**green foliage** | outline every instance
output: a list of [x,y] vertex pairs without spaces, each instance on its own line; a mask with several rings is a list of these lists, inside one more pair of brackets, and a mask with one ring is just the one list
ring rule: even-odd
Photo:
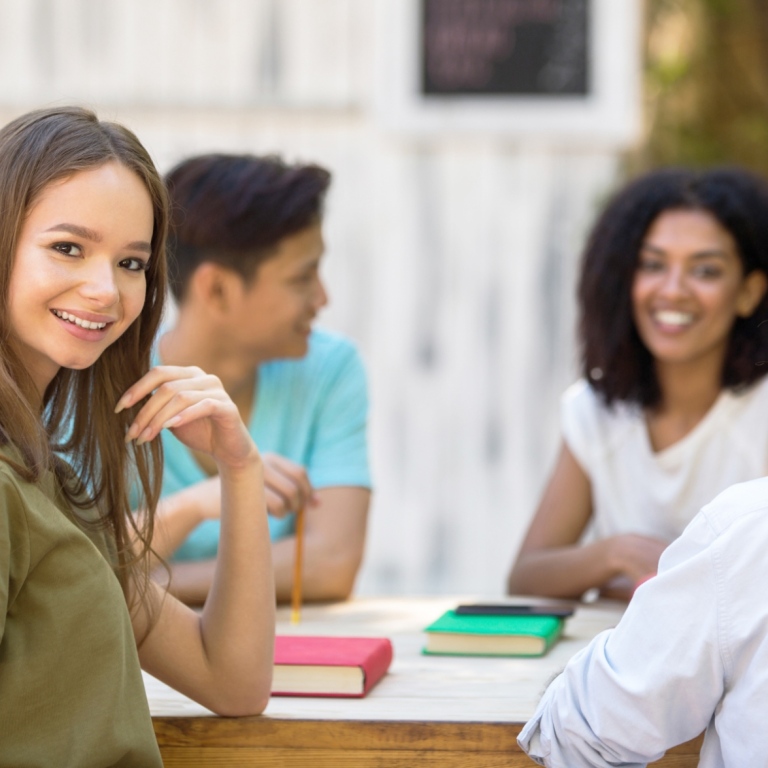
[[668,164],[704,165],[737,163],[768,174],[768,0],[647,0],[645,73],[646,141],[629,159],[630,170],[637,171]]

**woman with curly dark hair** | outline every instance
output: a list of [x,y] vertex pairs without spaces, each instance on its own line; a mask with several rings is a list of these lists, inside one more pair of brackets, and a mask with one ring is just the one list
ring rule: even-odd
[[565,392],[562,404],[563,445],[554,470],[507,581],[509,592],[577,597],[594,587],[609,595],[627,598],[637,583],[655,572],[660,554],[681,532],[701,507],[729,485],[763,476],[768,470],[768,326],[760,327],[768,318],[768,182],[737,167],[698,171],[665,168],[632,181],[611,200],[591,233],[584,255],[579,288],[582,379]]

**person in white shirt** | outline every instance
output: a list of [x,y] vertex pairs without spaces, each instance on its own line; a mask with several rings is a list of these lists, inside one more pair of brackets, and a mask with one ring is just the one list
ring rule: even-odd
[[611,597],[628,598],[637,583],[655,572],[661,553],[706,502],[730,485],[768,473],[768,363],[768,326],[760,327],[768,318],[768,185],[762,178],[741,169],[725,168],[700,172],[683,169],[658,170],[633,181],[612,199],[594,227],[584,253],[579,289],[582,380],[565,392],[562,404],[563,444],[553,473],[508,578],[508,592],[577,598],[594,587]]
[[768,706],[768,610],[765,599],[768,576],[768,477],[730,487],[702,510],[660,559],[658,575],[638,588],[618,626],[599,635],[573,659],[547,689],[533,718],[526,725],[519,738],[520,746],[539,764],[553,768],[643,766],[660,758],[667,749],[705,732],[699,768],[751,768],[768,764],[768,731],[764,725]]

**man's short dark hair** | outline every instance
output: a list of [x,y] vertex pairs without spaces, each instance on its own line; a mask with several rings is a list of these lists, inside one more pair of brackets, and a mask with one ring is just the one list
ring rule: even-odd
[[[585,249],[578,292],[580,317],[579,328],[582,356],[582,373],[607,404],[622,401],[649,407],[659,403],[660,391],[652,356],[641,340],[634,323],[631,292],[642,243],[650,226],[661,213],[672,210],[699,210],[711,214],[733,238],[746,275],[757,269],[768,274],[768,181],[741,168],[725,167],[701,171],[679,168],[657,170],[640,177],[621,190],[609,203],[593,228]],[[736,318],[722,371],[722,386],[732,388],[747,386],[768,373],[768,325],[762,325],[768,318],[768,298],[766,294],[750,318]]]
[[259,265],[273,254],[280,241],[320,221],[324,197],[332,177],[327,170],[317,165],[289,165],[276,156],[208,154],[187,159],[176,166],[165,176],[171,202],[171,222],[169,240],[170,286],[177,301],[183,300],[192,274],[203,262],[214,262],[236,271],[247,281],[252,280]]

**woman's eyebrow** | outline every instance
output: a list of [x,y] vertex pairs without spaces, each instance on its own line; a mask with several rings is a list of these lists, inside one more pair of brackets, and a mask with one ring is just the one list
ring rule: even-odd
[[[694,252],[691,256],[694,259],[702,259],[716,257],[726,259],[728,258],[728,253],[724,250],[720,248],[712,248]],[[646,250],[662,256],[667,254],[667,250],[649,243],[641,243],[641,250]]]
[[706,249],[692,254],[692,259],[704,259],[714,257],[725,259],[729,258],[728,257],[728,253],[721,249]]
[[138,251],[144,252],[151,256],[152,252],[152,247],[150,243],[145,241],[134,241],[127,244],[126,248],[129,250]]
[[80,225],[68,223],[61,223],[53,226],[46,230],[46,232],[59,231],[69,232],[71,234],[96,242],[101,242],[102,236],[94,230]]
[[[46,230],[46,232],[60,231],[69,233],[82,238],[98,243],[102,241],[102,236],[94,230],[80,225],[64,222],[53,226]],[[152,248],[150,243],[145,241],[134,241],[127,244],[126,249],[144,252],[148,254],[152,254]]]

